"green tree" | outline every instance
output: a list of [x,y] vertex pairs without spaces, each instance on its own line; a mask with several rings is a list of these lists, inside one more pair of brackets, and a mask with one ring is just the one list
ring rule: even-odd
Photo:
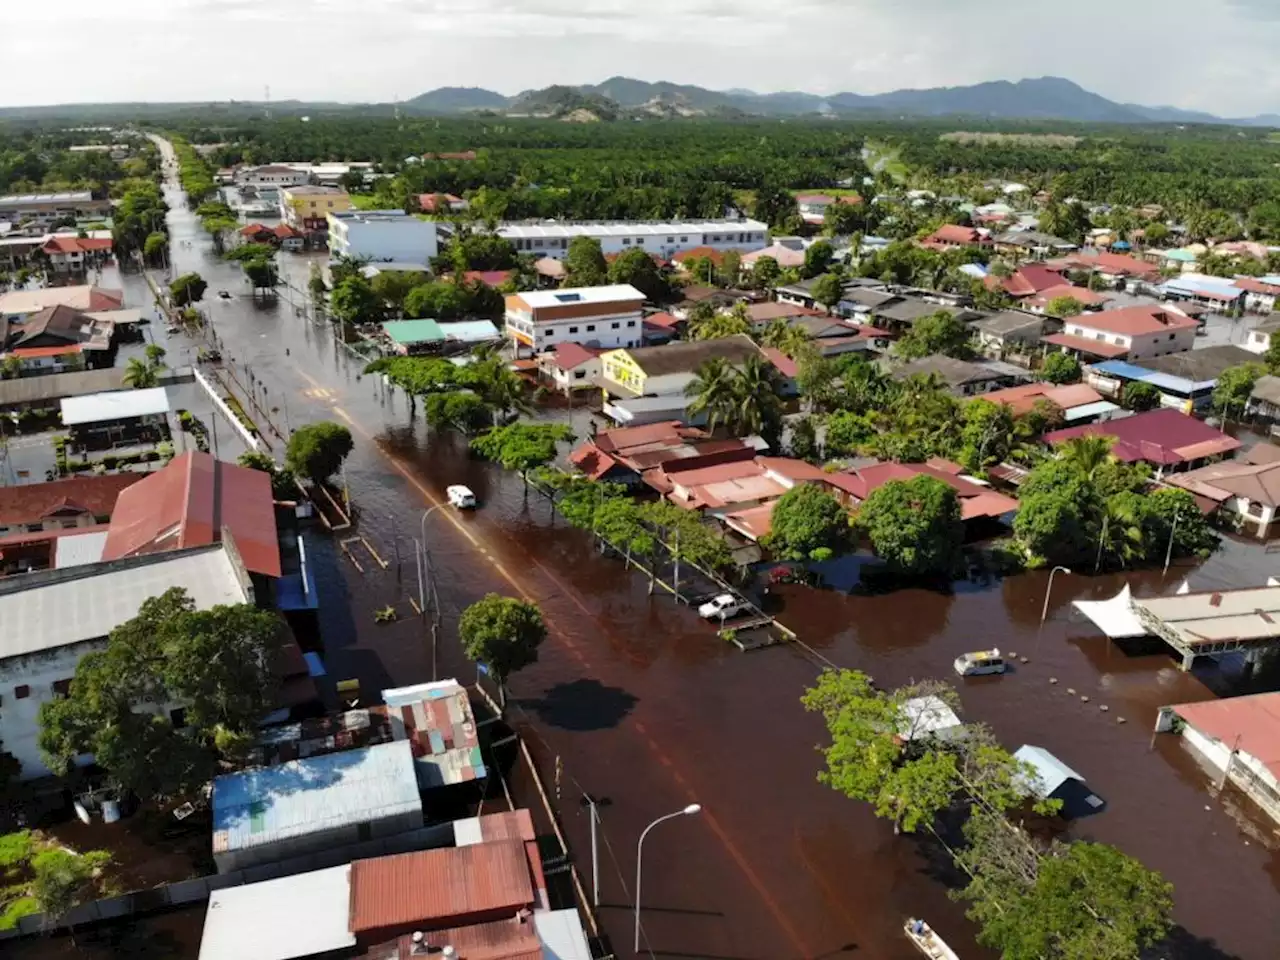
[[750,275],[751,285],[757,289],[772,290],[777,283],[781,273],[781,269],[776,259],[768,256],[762,256],[755,260],[751,268]]
[[935,478],[923,474],[908,481],[890,481],[872,492],[855,513],[855,522],[867,535],[876,554],[894,571],[906,575],[951,574],[958,561],[964,533],[959,504],[953,489]]
[[1039,215],[1039,229],[1048,234],[1078,244],[1083,242],[1085,233],[1091,226],[1088,213],[1082,205],[1074,202],[1070,203],[1052,202]]
[[1258,378],[1266,373],[1266,368],[1257,363],[1245,363],[1225,370],[1218,377],[1213,393],[1213,402],[1214,408],[1224,420],[1230,417],[1233,410],[1242,415],[1247,406],[1254,387]]
[[820,452],[817,440],[816,426],[812,417],[806,415],[797,418],[791,423],[790,448],[790,456],[809,461],[817,461],[820,456]]
[[1153,385],[1144,381],[1131,381],[1124,386],[1122,400],[1124,407],[1129,410],[1139,412],[1152,410],[1159,406],[1161,401],[1160,391]]
[[607,277],[608,282],[614,284],[629,284],[642,292],[647,299],[654,301],[662,301],[670,295],[670,286],[659,270],[652,256],[642,248],[633,248],[622,253],[608,266]]
[[867,414],[846,410],[840,410],[827,417],[825,445],[826,453],[830,456],[854,456],[867,448],[877,433],[874,422]]
[[340,470],[343,462],[353,449],[353,440],[349,429],[342,425],[331,421],[320,421],[297,428],[290,437],[286,450],[286,467],[297,476],[305,478],[317,484],[323,483]]
[[319,306],[325,303],[328,291],[320,265],[316,263],[312,263],[309,271],[308,288],[313,304]]
[[546,636],[547,630],[540,611],[533,604],[491,593],[464,609],[459,620],[459,634],[465,655],[476,664],[483,664],[498,685],[501,703],[505,708],[505,689],[507,681],[513,673],[536,662],[538,658],[538,649]]
[[398,315],[403,312],[405,299],[412,290],[420,284],[421,276],[418,272],[402,271],[381,271],[370,281],[373,292],[394,314]]
[[273,497],[277,500],[288,501],[297,498],[298,492],[293,474],[288,470],[279,466],[269,454],[257,451],[247,451],[238,457],[236,462],[240,466],[261,471],[267,473],[271,480]]
[[849,514],[830,492],[818,484],[801,484],[788,491],[774,504],[770,532],[761,542],[779,559],[824,561],[848,549],[853,543]]
[[1072,354],[1060,352],[1047,354],[1039,371],[1040,377],[1049,382],[1060,385],[1078,382],[1082,374],[1081,367],[1078,359]]
[[143,247],[143,253],[148,262],[154,262],[164,256],[167,252],[169,244],[168,235],[162,231],[153,231],[146,236]]
[[136,357],[128,359],[122,379],[124,385],[134,389],[148,389],[158,386],[159,368]]
[[812,293],[815,301],[823,306],[829,314],[833,307],[839,302],[843,295],[843,285],[841,279],[835,275],[828,273],[819,277],[812,288]]
[[756,219],[760,220],[775,228],[787,227],[789,221],[798,220],[798,208],[794,195],[780,186],[769,184],[757,189],[752,212]]
[[207,282],[197,273],[192,272],[179,276],[169,286],[170,295],[173,305],[180,307],[186,307],[201,300],[207,288]]
[[801,271],[802,276],[807,279],[820,276],[828,272],[834,258],[834,250],[831,244],[824,240],[819,240],[811,245],[805,250],[804,261]]
[[503,468],[515,471],[525,478],[532,469],[549,463],[555,459],[558,443],[569,443],[575,438],[572,430],[564,424],[515,422],[504,426],[495,427],[471,441],[471,448],[485,458],[500,464]]
[[963,411],[962,446],[959,460],[969,471],[980,471],[991,465],[1003,462],[1009,455],[1018,441],[1017,424],[1009,406],[978,398],[966,403]]
[[111,853],[99,850],[78,854],[68,849],[54,847],[39,852],[31,858],[31,893],[48,929],[56,925],[74,908],[94,898],[104,891],[104,872],[112,861]]
[[453,391],[444,393],[435,393],[428,396],[425,405],[426,422],[433,427],[454,429],[467,434],[474,433],[491,423],[491,409],[479,395],[469,391]]
[[329,311],[334,318],[342,322],[351,324],[377,321],[382,317],[381,302],[368,279],[358,274],[346,278],[337,283],[329,297]]
[[565,260],[567,273],[565,284],[571,287],[582,287],[603,285],[607,282],[608,266],[602,252],[600,242],[591,237],[576,237],[569,243]]
[[948,310],[940,310],[932,314],[921,318],[914,323],[909,332],[898,341],[894,348],[895,354],[904,359],[916,359],[939,354],[960,359],[972,356],[969,328]]
[[[118,784],[144,797],[181,795],[207,781],[217,758],[214,740],[218,730],[251,734],[274,704],[278,681],[271,668],[280,639],[278,617],[247,604],[198,610],[184,590],[175,588],[143,602],[137,615],[111,632],[105,649],[88,654],[79,661],[68,697],[46,701],[39,710],[39,747],[50,769],[65,776],[80,755],[90,753]],[[177,703],[184,707],[187,730],[176,731],[168,714],[154,712],[154,704]]]
[[1070,295],[1061,295],[1050,300],[1045,307],[1045,312],[1050,316],[1063,319],[1079,316],[1083,311],[1085,306],[1077,299]]

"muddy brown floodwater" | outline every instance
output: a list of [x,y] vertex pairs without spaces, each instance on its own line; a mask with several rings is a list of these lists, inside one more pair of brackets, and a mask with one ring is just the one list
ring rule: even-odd
[[[718,641],[713,630],[665,596],[649,597],[644,578],[599,555],[515,477],[469,458],[459,437],[430,434],[399,397],[391,397],[289,303],[254,305],[236,271],[214,259],[176,190],[170,190],[175,260],[238,298],[209,304],[226,354],[249,365],[275,398],[287,398],[292,424],[325,417],[349,422],[358,443],[346,472],[361,513],[360,529],[385,557],[410,557],[422,512],[452,482],[470,485],[482,505],[473,515],[439,510],[425,522],[446,628],[439,655],[441,676],[475,677],[459,652],[453,628],[460,610],[489,591],[525,596],[541,605],[551,630],[538,661],[512,681],[511,719],[535,746],[549,781],[559,756],[561,809],[580,869],[590,875],[588,823],[578,804],[583,791],[609,798],[602,815],[601,918],[620,956],[629,956],[637,837],[647,822],[697,800],[704,812],[662,824],[646,840],[643,883],[646,954],[714,960],[851,957],[855,960],[908,960],[916,955],[900,931],[907,915],[928,918],[967,960],[986,957],[960,907],[950,901],[930,853],[816,781],[822,725],[799,706],[820,665],[795,646],[744,655]],[[1107,808],[1071,828],[1071,836],[1113,843],[1161,872],[1175,885],[1177,937],[1162,957],[1211,959],[1280,957],[1280,872],[1274,827],[1230,792],[1214,799],[1208,777],[1173,737],[1151,739],[1157,707],[1241,689],[1226,667],[1188,676],[1161,647],[1124,651],[1071,613],[1070,600],[1114,595],[1124,577],[1057,576],[1046,627],[1037,630],[1047,579],[1033,573],[985,585],[962,583],[946,594],[915,589],[872,597],[794,587],[782,590],[780,618],[826,659],[869,672],[884,685],[951,675],[950,664],[960,652],[997,645],[1031,659],[1010,675],[960,683],[966,718],[989,723],[1006,746],[1043,745],[1085,776]],[[373,628],[372,609],[414,591],[412,566],[358,573],[321,544],[327,661],[333,677],[359,677],[367,690],[429,678],[431,654],[415,623]],[[1261,584],[1275,568],[1257,545],[1231,541],[1206,564],[1133,578],[1140,593],[1170,592],[1186,576],[1194,588]],[[307,260],[281,255],[295,285],[305,287]]]

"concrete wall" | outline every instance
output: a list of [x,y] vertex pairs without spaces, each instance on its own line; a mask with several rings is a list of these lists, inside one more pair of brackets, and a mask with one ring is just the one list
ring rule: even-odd
[[[50,773],[43,761],[37,743],[39,728],[37,717],[41,705],[55,698],[53,686],[55,682],[73,679],[78,661],[88,652],[105,648],[105,640],[87,642],[0,661],[0,740],[3,750],[13,755],[21,764],[20,779],[25,780],[46,776]],[[29,694],[23,698],[17,697],[16,688],[26,685]]]

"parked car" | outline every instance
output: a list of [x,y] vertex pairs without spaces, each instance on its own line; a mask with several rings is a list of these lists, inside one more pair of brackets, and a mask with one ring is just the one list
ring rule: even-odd
[[1007,665],[998,648],[985,651],[968,652],[955,659],[953,666],[956,673],[963,677],[1005,673]]
[[715,619],[723,620],[736,615],[744,609],[745,605],[732,595],[727,593],[718,596],[700,606],[697,611],[701,617],[708,620]]
[[476,499],[474,493],[464,485],[452,485],[446,488],[447,499],[451,505],[458,509],[472,509],[476,507]]

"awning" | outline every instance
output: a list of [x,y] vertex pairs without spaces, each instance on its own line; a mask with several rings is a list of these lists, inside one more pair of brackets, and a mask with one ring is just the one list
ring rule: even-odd
[[1133,638],[1146,636],[1150,633],[1137,617],[1132,608],[1130,587],[1126,584],[1119,594],[1109,600],[1099,601],[1073,601],[1073,606],[1082,613],[1098,627],[1111,639]]

